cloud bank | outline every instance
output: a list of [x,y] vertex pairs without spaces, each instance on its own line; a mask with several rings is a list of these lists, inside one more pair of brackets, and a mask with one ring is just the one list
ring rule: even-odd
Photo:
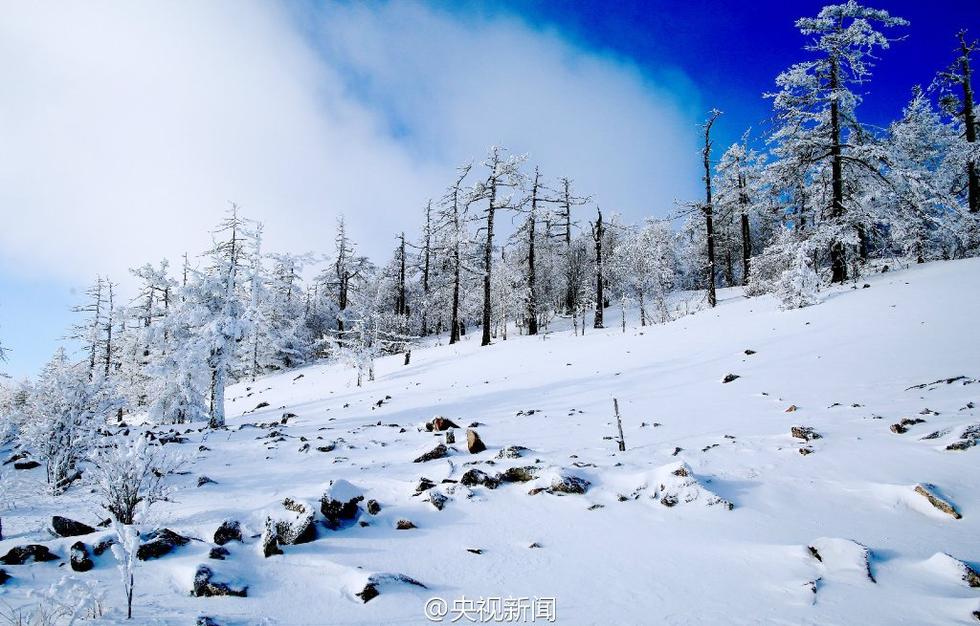
[[247,1],[203,2],[3,3],[0,7],[0,109],[0,271],[81,281],[100,273],[122,278],[128,266],[207,247],[208,232],[232,199],[242,205],[246,214],[266,223],[267,249],[329,251],[336,217],[343,212],[366,253],[386,256],[398,230],[416,231],[425,199],[440,195],[458,163],[482,157],[490,143],[528,154],[548,177],[569,176],[602,206],[633,219],[667,210],[672,200],[696,193],[697,94],[683,78],[664,71],[655,78],[624,60],[581,47],[554,31],[534,28],[516,17],[445,10],[419,4],[284,5]]

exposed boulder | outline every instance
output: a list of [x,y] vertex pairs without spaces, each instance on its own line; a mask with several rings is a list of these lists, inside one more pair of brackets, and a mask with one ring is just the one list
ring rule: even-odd
[[484,486],[490,489],[495,489],[499,484],[498,479],[489,475],[482,471],[474,468],[467,471],[460,479],[460,484],[470,487],[480,485]]
[[159,558],[171,552],[178,547],[188,544],[190,539],[165,528],[153,532],[148,537],[146,542],[141,544],[137,551],[137,556],[139,560],[147,560]]
[[722,382],[725,383],[729,383],[741,377],[739,375],[731,373],[729,373],[723,378]]
[[[275,537],[276,545],[291,545],[305,543],[312,541],[316,538],[316,528],[314,522],[315,510],[311,504],[291,498],[287,498],[282,501],[282,509],[270,514],[267,518],[266,525],[266,533],[270,533]],[[267,543],[264,539],[263,544],[264,551]]]
[[806,441],[810,441],[821,438],[823,437],[811,427],[803,426],[791,426],[791,436]]
[[236,588],[225,582],[217,582],[213,579],[214,574],[210,567],[204,565],[200,565],[195,573],[191,595],[197,597],[231,596],[240,597],[246,597],[248,587],[244,586]]
[[442,511],[449,498],[438,490],[431,490],[428,495],[428,502],[433,505],[436,509]]
[[33,460],[27,461],[14,462],[14,470],[28,470],[40,467],[41,463]]
[[523,446],[515,445],[504,448],[497,454],[496,458],[501,459],[510,459],[523,457],[530,450]]
[[931,505],[938,510],[956,519],[961,519],[962,515],[957,510],[953,504],[942,497],[937,493],[934,486],[930,485],[918,484],[914,489],[916,493],[926,498]]
[[107,551],[116,543],[116,539],[110,537],[106,538],[95,544],[92,551],[95,556],[100,556]]
[[367,501],[366,508],[367,512],[371,515],[376,515],[381,512],[381,507],[379,503],[376,499],[371,499]]
[[405,519],[399,519],[396,523],[396,530],[403,530],[416,529],[417,527],[412,521]]
[[440,443],[430,451],[423,454],[414,460],[415,463],[420,463],[447,457],[449,453],[445,444]]
[[431,432],[436,431],[440,432],[455,428],[460,428],[457,424],[450,420],[441,416],[437,416],[425,425],[426,430]]
[[320,509],[326,520],[328,526],[336,528],[344,521],[356,520],[359,510],[358,503],[364,500],[362,491],[346,480],[338,479],[330,483],[320,500]]
[[550,494],[585,494],[591,485],[589,481],[579,477],[570,475],[564,475],[555,478],[546,490]]
[[904,418],[897,423],[891,425],[890,430],[894,433],[899,434],[903,434],[907,432],[910,426],[925,422],[925,420],[920,418]]
[[418,495],[434,487],[435,487],[435,483],[429,479],[425,477],[420,477],[419,482],[416,488],[415,495]]
[[472,429],[466,429],[467,445],[467,449],[472,454],[476,454],[487,450],[486,446],[476,431]]
[[497,477],[500,482],[510,483],[513,482],[528,482],[537,478],[537,468],[533,466],[520,466],[518,467],[511,467],[500,473]]
[[70,537],[90,534],[95,532],[94,528],[86,524],[61,516],[53,516],[51,522],[52,528],[57,535],[61,537]]
[[31,544],[12,548],[2,557],[0,557],[0,562],[7,565],[22,565],[29,561],[38,562],[45,562],[59,560],[57,556],[51,553],[47,547],[39,544]]
[[226,548],[222,546],[215,546],[210,549],[208,558],[215,560],[224,560],[230,555],[230,551]]
[[201,487],[208,484],[218,484],[214,480],[207,476],[202,475],[198,477],[197,482],[197,487]]
[[391,584],[405,584],[419,587],[423,589],[428,588],[424,584],[410,577],[400,574],[381,573],[369,576],[367,582],[360,592],[353,594],[366,603],[378,596],[381,592],[381,588]]
[[236,520],[224,520],[215,532],[213,538],[215,544],[222,546],[232,541],[237,541],[242,542],[243,540],[240,523]]
[[73,571],[78,572],[86,572],[90,570],[94,567],[94,563],[91,558],[87,546],[82,541],[78,541],[70,547],[70,566]]

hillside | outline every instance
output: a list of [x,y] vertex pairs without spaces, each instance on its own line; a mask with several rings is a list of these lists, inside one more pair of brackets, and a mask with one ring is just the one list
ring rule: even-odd
[[[378,361],[376,381],[354,388],[352,373],[338,365],[318,364],[228,388],[228,429],[184,432],[185,442],[166,445],[188,457],[172,501],[156,504],[142,529],[165,527],[193,540],[165,556],[139,564],[134,613],[138,623],[186,624],[205,614],[219,623],[427,623],[422,608],[428,598],[531,597],[555,598],[557,621],[564,624],[745,623],[975,623],[980,591],[967,585],[960,560],[980,569],[980,472],[980,394],[980,258],[886,272],[825,293],[819,306],[783,312],[771,297],[744,298],[739,290],[723,290],[719,307],[654,327],[619,329],[614,308],[606,330],[512,338],[481,349],[477,337],[413,351],[410,366],[399,355]],[[0,566],[12,577],[0,587],[0,602],[14,608],[39,601],[28,592],[45,589],[66,573],[70,546],[78,539],[97,545],[100,535],[52,539],[50,517],[59,514],[94,525],[101,518],[97,503],[83,483],[59,498],[41,496],[44,469],[15,471],[2,468],[8,494],[0,553],[31,542],[48,546],[59,562]],[[282,499],[309,501],[316,510],[316,539],[264,558],[258,537],[270,512],[283,516]],[[106,553],[79,579],[98,580],[106,592],[107,620],[121,620],[122,590],[112,554]],[[327,529],[318,502],[331,481],[340,501],[363,493],[356,519]],[[191,597],[195,570],[207,563],[219,581],[248,586],[248,597]],[[224,519],[239,520],[245,543],[230,542],[225,560],[208,559],[215,530]],[[412,462],[446,438],[424,428],[437,415],[458,424],[447,458]],[[466,428],[473,423],[488,450],[473,455],[467,451]],[[953,504],[961,520],[941,512],[915,486]],[[613,397],[621,410],[626,452],[617,452]],[[454,483],[471,469],[483,470],[491,486]],[[381,594],[366,603],[358,595],[370,580]],[[808,427],[819,437],[808,441],[790,434],[793,427]],[[548,493],[555,484],[574,490],[587,481],[585,494]],[[508,446],[525,446],[519,458],[499,458]],[[532,481],[491,483],[498,474]],[[422,476],[436,485],[416,494]],[[381,512],[367,513],[367,500],[377,500]],[[397,530],[398,520],[409,520],[418,528]],[[890,428],[905,418],[923,420],[900,427]]]

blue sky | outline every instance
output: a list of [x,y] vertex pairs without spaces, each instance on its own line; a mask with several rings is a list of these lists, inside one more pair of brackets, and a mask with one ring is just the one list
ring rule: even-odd
[[[668,210],[674,200],[697,194],[697,120],[712,106],[726,113],[715,129],[719,149],[738,138],[747,127],[764,130],[771,107],[762,97],[778,72],[805,57],[794,19],[818,12],[821,2],[677,2],[506,0],[496,3],[293,3],[247,2],[108,4],[96,12],[82,5],[6,4],[0,14],[0,56],[24,60],[0,68],[0,81],[21,87],[0,94],[0,129],[8,148],[0,158],[0,204],[5,224],[0,236],[0,341],[12,351],[1,370],[18,377],[34,373],[54,350],[72,319],[70,308],[96,273],[127,283],[126,267],[205,248],[207,226],[216,222],[227,200],[239,200],[250,214],[266,221],[271,248],[326,251],[335,216],[346,212],[365,251],[377,257],[388,253],[393,232],[418,225],[417,207],[443,187],[454,166],[498,142],[530,155],[550,175],[572,175],[601,202],[634,219]],[[958,28],[980,25],[980,3],[956,0],[872,3],[912,22],[893,34],[906,37],[882,53],[860,112],[865,121],[883,126],[899,114],[915,83],[927,84],[950,61]]]

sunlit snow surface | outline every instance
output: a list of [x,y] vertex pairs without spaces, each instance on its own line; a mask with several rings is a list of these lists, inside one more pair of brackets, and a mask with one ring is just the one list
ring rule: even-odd
[[[620,330],[617,307],[606,310],[608,328],[576,336],[564,329],[543,337],[516,337],[482,348],[473,332],[459,345],[415,349],[408,367],[400,355],[379,361],[376,381],[356,389],[351,372],[334,365],[316,365],[228,388],[228,431],[190,433],[186,444],[168,444],[191,459],[172,502],[155,505],[143,527],[164,526],[200,540],[137,569],[135,615],[137,623],[189,624],[200,614],[225,623],[425,623],[422,606],[429,597],[555,597],[559,624],[813,623],[972,623],[980,593],[963,582],[957,560],[980,566],[980,445],[961,451],[946,451],[968,425],[980,423],[979,383],[963,384],[980,376],[980,259],[934,264],[881,274],[826,292],[819,306],[783,313],[769,297],[745,299],[738,290],[722,290],[720,306],[661,326]],[[0,607],[35,603],[28,591],[45,589],[65,574],[104,583],[109,622],[122,619],[123,592],[111,553],[98,557],[94,571],[73,575],[66,562],[71,539],[53,539],[47,528],[55,513],[92,523],[101,518],[95,497],[80,483],[59,499],[41,495],[44,470],[13,471],[10,464],[2,470],[9,487],[0,553],[26,543],[45,543],[63,561],[3,567],[13,578],[0,588]],[[266,517],[286,497],[315,502],[339,478],[337,493],[363,492],[360,520],[332,531],[320,525],[317,540],[264,559],[257,542]],[[196,598],[188,595],[199,564],[209,564],[218,579],[248,585],[248,598]],[[511,466],[538,466],[538,481],[466,488],[450,484],[475,466],[492,476]],[[438,414],[460,425],[450,457],[424,463],[411,462],[445,438],[418,428]],[[246,543],[230,543],[227,561],[208,560],[214,529],[226,518],[241,520]],[[527,494],[567,474],[592,483],[585,495]],[[357,596],[371,575],[402,574],[422,582],[427,590],[381,577],[380,595],[366,604]],[[932,507],[914,488],[929,484],[963,514],[958,521]],[[448,498],[441,512],[415,490],[424,475]],[[611,398],[620,400],[627,451],[618,453]],[[465,427],[473,423],[489,449],[475,456],[467,453]],[[285,442],[244,424],[278,422],[286,411],[297,415],[278,429]],[[790,435],[791,426],[809,426],[822,436],[807,443]],[[497,459],[500,449],[516,444],[529,449],[522,458]],[[925,419],[899,435],[888,428],[905,417]],[[377,516],[363,511],[370,498],[383,507]],[[399,519],[412,520],[417,529],[395,530]],[[965,380],[908,388],[961,375]],[[198,488],[202,474],[217,482]]]

